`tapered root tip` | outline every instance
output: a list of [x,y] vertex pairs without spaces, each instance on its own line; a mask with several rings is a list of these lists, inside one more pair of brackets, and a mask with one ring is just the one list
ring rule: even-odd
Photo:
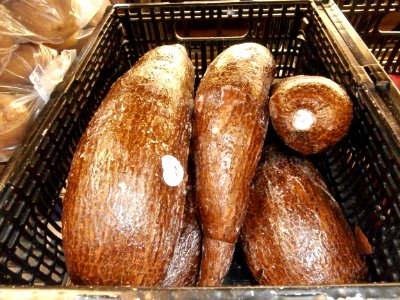
[[205,237],[203,243],[202,259],[201,264],[200,276],[198,286],[209,287],[221,286],[224,278],[230,267],[233,257],[235,246],[235,244],[225,242],[208,238]]

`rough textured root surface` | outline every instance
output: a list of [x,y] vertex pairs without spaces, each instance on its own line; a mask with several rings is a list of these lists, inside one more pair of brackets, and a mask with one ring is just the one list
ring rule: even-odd
[[167,274],[161,285],[164,286],[193,286],[197,284],[199,273],[201,257],[202,239],[202,232],[197,217],[197,207],[195,197],[195,186],[194,179],[188,170],[189,176],[187,198],[184,215],[183,224],[179,240],[175,248],[173,257],[168,268]]
[[309,160],[286,154],[273,145],[268,147],[265,152],[265,160],[260,164],[251,190],[249,207],[242,230],[241,238],[247,264],[253,275],[263,285],[303,285],[326,284],[347,284],[361,282],[366,279],[367,271],[365,260],[359,252],[352,232],[344,217],[340,208],[329,192],[321,176]]
[[225,275],[231,264],[233,258],[233,254],[235,249],[235,244],[228,243],[220,241],[207,238],[204,238],[203,243],[202,262],[201,266],[199,282],[198,286],[221,286]]
[[[203,232],[206,238],[235,245],[243,221],[247,205],[249,188],[261,151],[267,128],[268,118],[267,105],[270,86],[275,73],[275,63],[271,54],[265,47],[254,43],[245,43],[230,47],[220,54],[210,65],[200,83],[195,99],[194,141],[197,182],[197,196]],[[203,256],[201,270],[213,270],[216,274],[202,272],[202,282],[216,282],[225,275],[232,260],[231,252],[224,255],[209,255]],[[216,267],[225,267],[224,271]],[[205,247],[206,252],[213,253]],[[217,266],[211,269],[207,266]]]
[[293,149],[303,154],[315,154],[333,147],[347,132],[351,123],[352,117],[352,104],[351,100],[344,90],[337,84],[330,79],[318,76],[310,76],[300,75],[298,76],[290,77],[274,82],[272,89],[271,98],[269,104],[271,122],[278,134],[287,145]]
[[193,105],[194,69],[183,46],[174,45],[159,47],[146,53],[133,67],[114,84],[91,121],[76,150],[69,175],[67,188],[63,204],[63,242],[68,272],[74,283],[89,285],[120,285],[149,286],[160,285],[165,276],[181,231],[185,202],[190,132],[191,132],[190,111]]

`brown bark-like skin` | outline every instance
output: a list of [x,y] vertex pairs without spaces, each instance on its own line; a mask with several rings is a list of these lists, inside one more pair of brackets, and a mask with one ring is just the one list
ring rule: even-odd
[[197,218],[197,209],[195,195],[195,180],[188,170],[189,175],[188,184],[188,189],[187,198],[184,215],[183,224],[180,237],[175,249],[174,254],[168,269],[167,275],[162,284],[162,286],[194,286],[197,282],[200,268],[202,241],[202,235],[200,225]]
[[263,285],[304,285],[327,284],[347,284],[361,282],[366,279],[367,269],[364,257],[359,253],[354,236],[342,213],[340,208],[329,192],[320,174],[308,160],[284,153],[273,145],[266,148],[264,160],[259,166],[250,194],[250,204],[242,230],[242,243],[247,263],[254,277]]
[[[75,284],[96,285],[120,285],[149,286],[160,285],[165,276],[181,231],[185,202],[187,176],[186,172],[191,128],[190,111],[193,105],[194,69],[183,46],[174,45],[159,47],[148,52],[133,67],[114,84],[91,121],[74,155],[63,205],[63,242],[68,273]],[[170,154],[178,160],[184,171],[183,179],[177,186],[167,185],[170,168],[162,166],[162,158]]]
[[222,284],[223,278],[227,272],[232,260],[234,248],[244,217],[248,200],[249,187],[259,158],[266,132],[268,116],[267,103],[270,86],[275,72],[275,65],[274,60],[269,50],[259,44],[251,43],[245,43],[230,47],[223,52],[210,64],[198,88],[195,103],[195,137],[194,141],[197,178],[197,197],[204,237],[199,286],[217,286]]
[[[337,84],[331,80],[320,76],[312,76],[298,75],[300,76],[289,77],[279,81],[273,86],[269,106],[271,123],[278,134],[287,145],[293,149],[305,155],[318,153],[328,149],[335,145],[347,132],[351,123],[352,117],[352,103],[346,92]],[[295,127],[295,115],[300,110],[306,110],[313,115],[314,121],[312,125],[307,129]]]

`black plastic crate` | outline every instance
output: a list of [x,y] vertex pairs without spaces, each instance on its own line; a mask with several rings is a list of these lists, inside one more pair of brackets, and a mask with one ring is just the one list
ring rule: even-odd
[[[305,0],[277,1],[272,0],[267,2],[225,2],[169,4],[128,4],[111,7],[94,33],[90,43],[40,115],[33,130],[7,165],[0,179],[0,283],[8,285],[65,285],[67,277],[64,261],[60,221],[62,210],[61,196],[74,151],[91,117],[113,82],[133,65],[146,51],[162,44],[181,43],[186,47],[195,67],[197,84],[214,57],[229,46],[239,42],[252,41],[260,43],[271,49],[277,63],[277,78],[299,74],[322,75],[331,78],[346,88],[354,103],[354,119],[349,133],[336,147],[325,154],[313,157],[353,228],[357,225],[365,232],[375,251],[368,259],[371,282],[400,282],[400,213],[399,206],[400,186],[400,96],[398,90],[394,89],[386,74],[365,47],[355,48],[358,36],[343,18],[336,5],[324,5]],[[254,284],[238,250],[225,285],[245,285]],[[215,35],[208,37],[194,36],[199,20],[215,29]],[[225,34],[230,25],[240,23],[246,30],[239,35]]]
[[120,287],[116,288],[110,287],[90,287],[58,288],[50,287],[30,288],[0,287],[0,296],[4,299],[15,299],[18,292],[18,298],[31,300],[54,299],[97,300],[121,300],[144,299],[160,300],[167,299],[182,299],[201,300],[206,299],[239,300],[263,300],[267,299],[274,300],[331,300],[335,299],[342,300],[346,299],[353,300],[361,300],[365,299],[372,300],[376,299],[389,300],[395,300],[399,299],[400,293],[400,285],[392,284],[383,284],[378,286],[365,285],[359,286],[328,286],[320,287],[316,286],[304,287],[290,287],[280,288],[255,286],[249,287],[227,287],[198,289],[188,288],[142,288]]
[[[349,21],[374,55],[383,66],[387,73],[400,76],[400,0],[335,0],[335,1]],[[396,21],[398,25],[394,27],[386,27],[385,24],[388,19]]]

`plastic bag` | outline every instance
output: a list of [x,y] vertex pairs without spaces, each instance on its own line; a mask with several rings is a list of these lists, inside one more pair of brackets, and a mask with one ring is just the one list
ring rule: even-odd
[[4,6],[0,4],[0,56],[3,58],[10,54],[17,47],[18,43],[31,41],[34,42],[40,42],[43,38],[38,36],[26,28],[20,23],[13,18],[10,11]]
[[[107,6],[111,5],[111,4],[110,0],[100,0],[82,1],[83,0],[76,2],[80,4],[80,14],[83,15],[90,16],[90,18],[88,18],[84,21],[89,20],[89,21],[86,26],[92,27],[96,27],[97,25],[100,21],[103,16],[105,11],[106,11]],[[88,12],[89,10],[90,14],[91,15],[86,15],[87,10]],[[95,12],[94,14],[92,13]]]
[[61,52],[62,50],[69,49],[76,49],[79,54],[83,48],[88,42],[91,36],[91,35],[95,28],[94,27],[90,27],[88,28],[80,29],[80,30],[76,32],[59,44],[54,44],[46,43],[46,46],[50,47]]
[[[111,4],[109,0],[103,0],[101,6],[93,17],[85,27],[75,32],[70,36],[64,39],[62,43],[57,44],[51,43],[45,43],[50,47],[59,51],[67,49],[76,49],[79,53],[82,49],[88,42],[91,35],[95,28],[101,20],[107,7]],[[84,6],[82,5],[80,9],[83,10]],[[80,2],[84,3],[85,1]]]
[[[61,82],[66,71],[76,56],[76,50],[64,51],[62,49],[76,49],[80,51],[87,42],[95,26],[101,19],[106,8],[110,4],[109,0],[0,0],[0,162],[7,161],[27,131],[41,109],[50,97],[51,93],[57,84]],[[53,50],[40,43],[45,43],[56,50]],[[57,49],[61,54],[57,56]]]
[[86,26],[99,10],[102,6],[103,0],[18,0],[0,0],[3,5],[9,10],[10,14],[13,19],[38,36],[42,37],[44,41],[56,43],[60,43],[66,38],[72,35],[73,33]]
[[50,95],[58,83],[62,81],[65,74],[76,57],[77,53],[75,49],[70,50],[63,50],[58,56],[53,59],[45,66],[37,65],[35,69],[29,77],[36,91],[45,102],[49,101]]
[[22,88],[8,86],[4,87],[0,86],[0,162],[5,162],[10,158],[17,145],[18,145],[32,123],[34,119],[36,111],[43,106],[44,102],[42,101],[38,101],[37,95],[31,90],[26,90]]
[[29,43],[24,44],[18,44],[13,51],[10,52],[6,59],[1,61],[0,70],[0,85],[19,85],[23,84],[32,85],[31,81],[29,80],[29,76],[33,71],[37,65],[45,66],[58,55],[57,51],[42,45],[38,45]]
[[[59,82],[61,82],[67,70],[76,56],[76,50],[63,51],[59,56],[56,51],[41,45],[24,44],[20,46],[10,55],[11,59],[9,62],[19,61],[18,66],[14,68],[6,65],[0,75],[0,162],[4,162],[8,160],[27,132],[40,111],[49,99],[51,93]],[[15,79],[18,83],[9,82]],[[23,48],[23,54],[18,50]]]
[[[51,42],[48,38],[38,35],[27,28],[15,19],[13,17],[10,10],[7,9],[4,5],[0,5],[0,73],[6,64],[7,65],[11,55],[18,47],[19,43],[26,43],[30,42],[35,43],[41,43],[44,41]],[[60,39],[56,42],[60,42],[63,40]]]
[[[86,41],[89,34],[88,28],[93,27],[100,21],[106,8],[110,4],[109,0],[6,0],[0,0],[0,55],[1,63],[9,59],[7,56],[16,48],[19,43],[25,43],[29,42],[38,43],[45,43],[49,45],[61,45],[54,47],[61,50],[68,49],[73,46],[72,40],[79,46],[76,47],[82,47],[82,43]],[[63,43],[69,47],[62,47]]]
[[[67,49],[76,49],[80,53],[85,45],[88,43],[89,39],[95,28],[101,20],[104,14],[107,7],[111,4],[109,0],[103,0],[100,8],[98,11],[84,28],[80,29],[67,38],[60,44],[53,44],[49,43],[48,46],[60,51]],[[83,5],[80,9],[83,10]]]

